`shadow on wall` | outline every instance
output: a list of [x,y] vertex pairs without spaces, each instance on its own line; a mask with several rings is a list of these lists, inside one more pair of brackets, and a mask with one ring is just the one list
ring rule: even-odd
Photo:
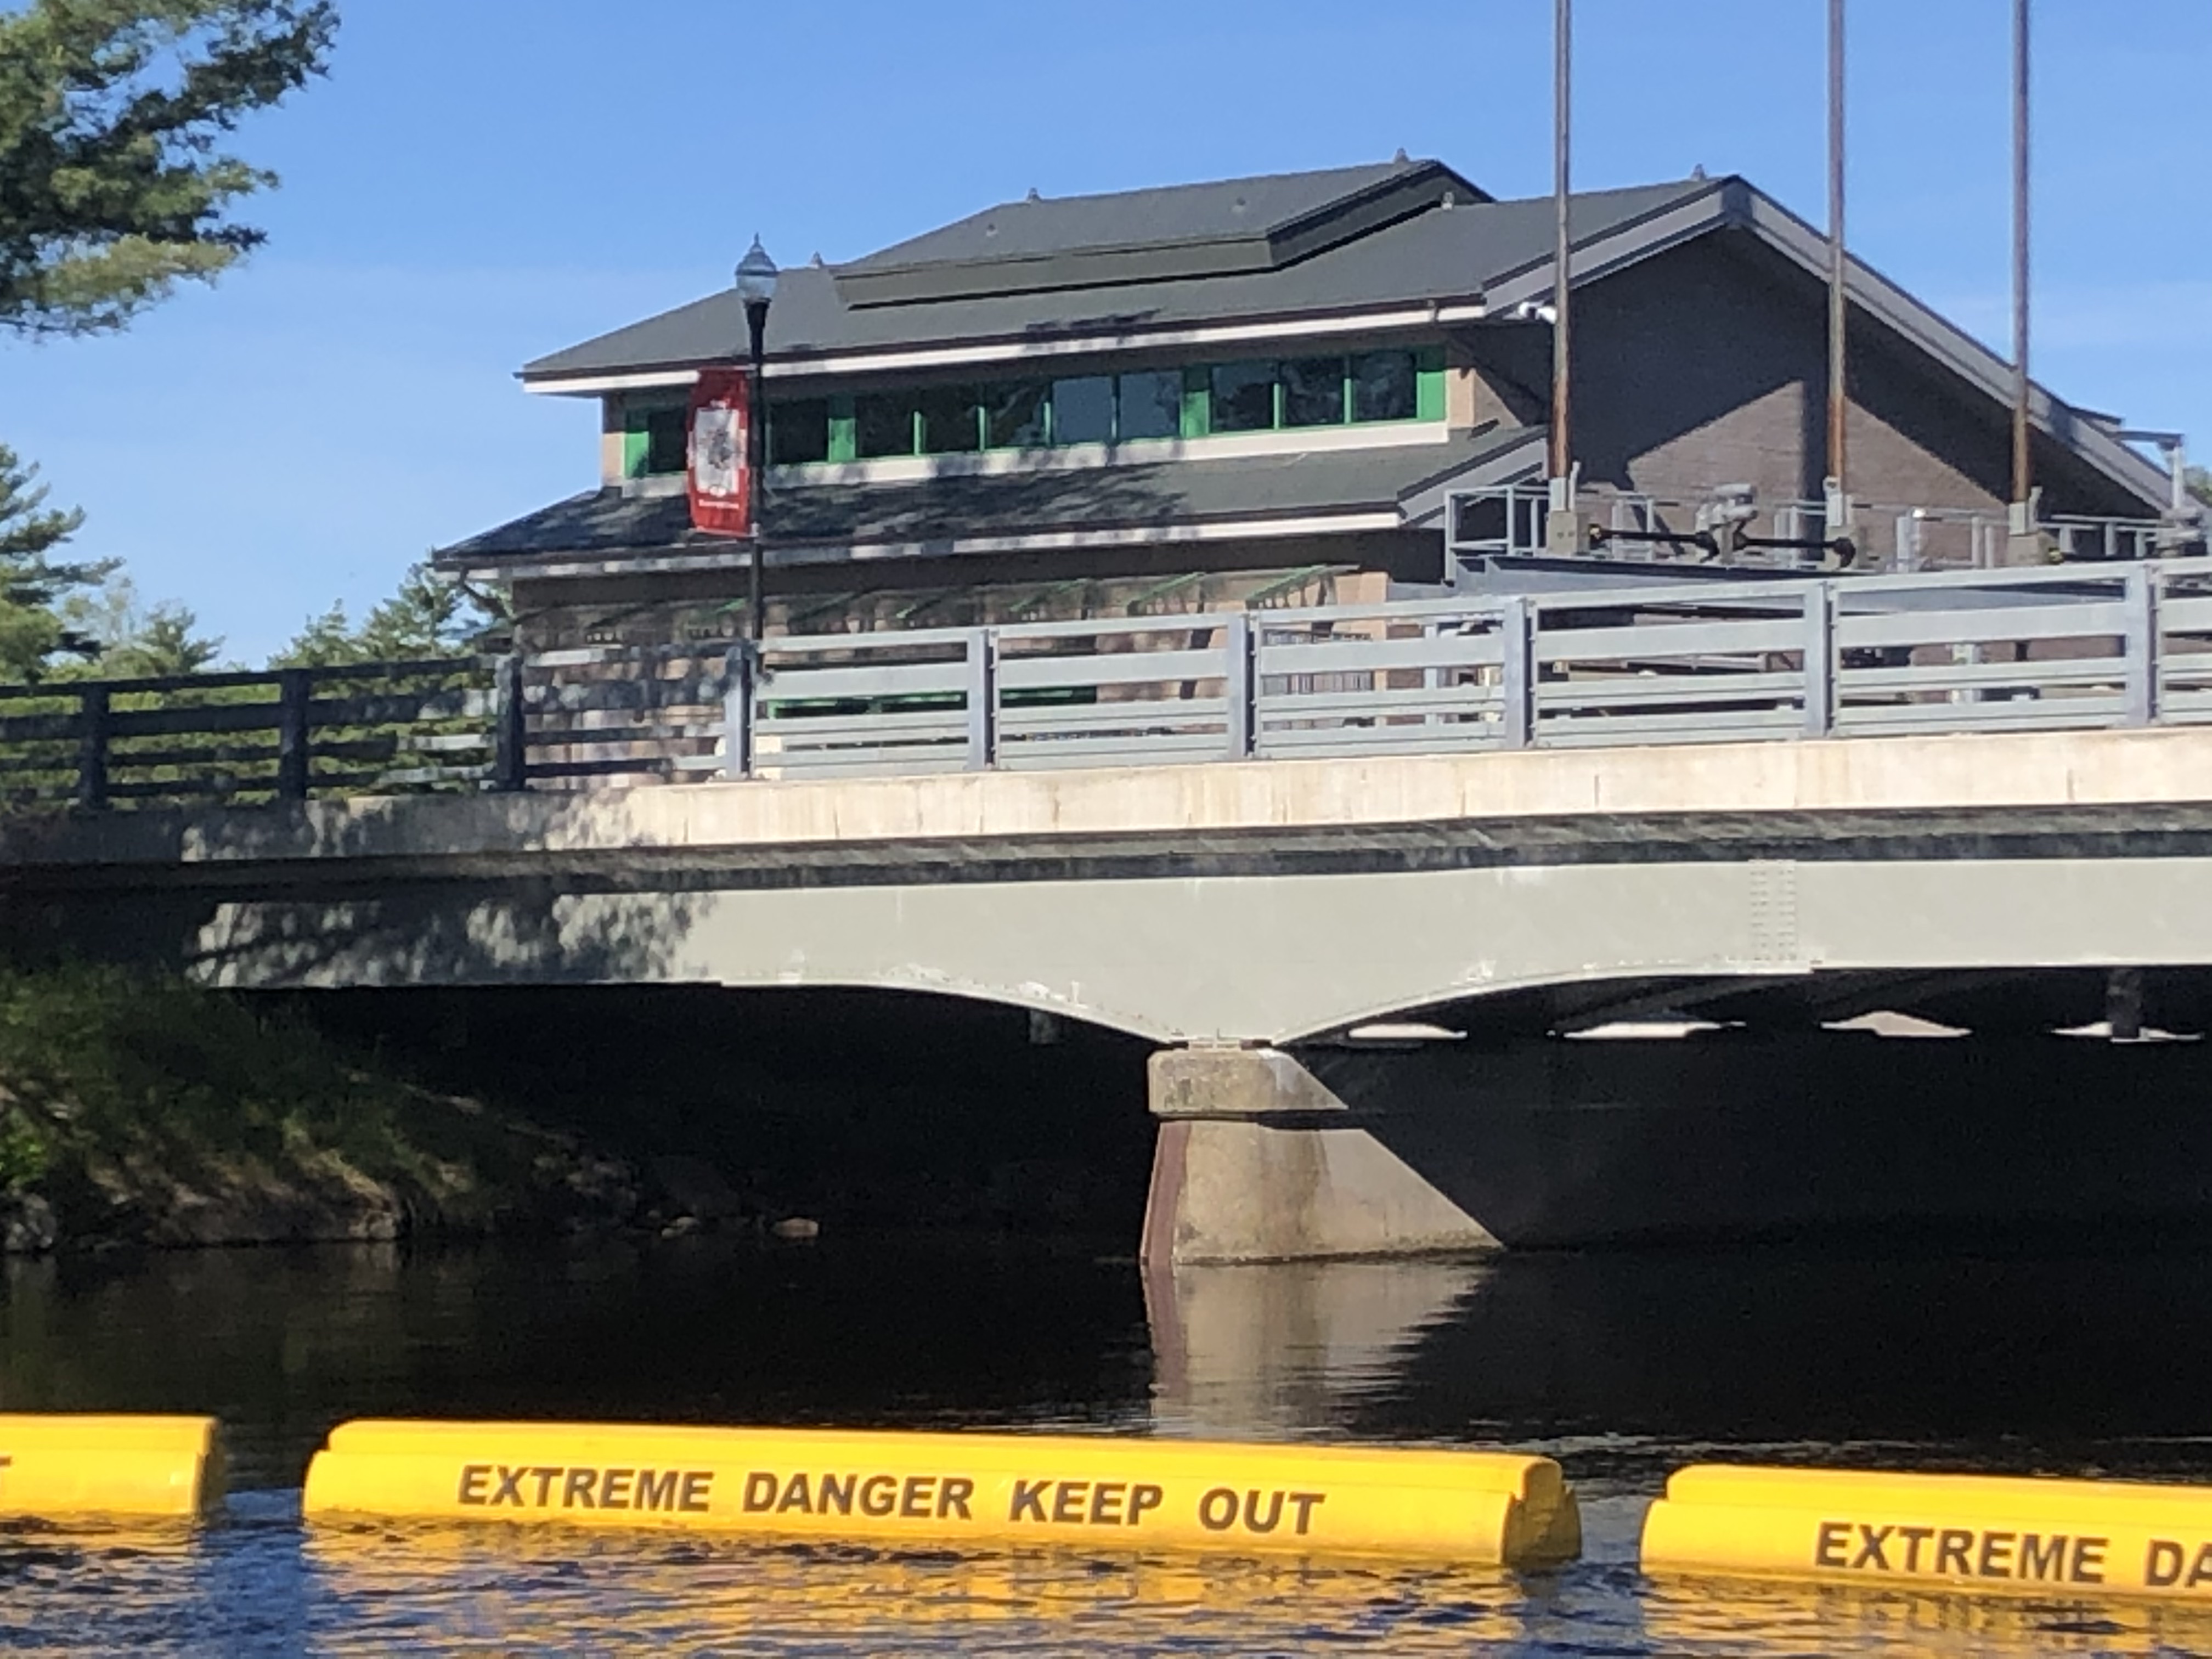
[[1676,1039],[1526,1039],[1491,1045],[1437,1043],[1408,1052],[1313,1048],[1299,1057],[1382,1145],[1507,1246],[1524,1248],[1736,1236],[1778,1238],[1921,1225],[1968,1229],[2212,1220],[2212,1049],[2195,1042],[2120,1045],[2090,1037],[1996,1036],[1922,1040],[1820,1030],[1710,1032]]
[[553,880],[524,880],[485,886],[383,889],[375,898],[258,902],[214,906],[183,951],[181,966],[210,984],[261,988],[325,985],[405,986],[419,983],[585,982],[671,977],[680,947],[703,901],[683,894],[573,896]]
[[597,801],[539,795],[483,795],[451,801],[434,815],[410,799],[331,802],[283,809],[144,812],[17,820],[0,824],[0,928],[19,958],[64,954],[188,974],[210,985],[274,987],[342,983],[408,985],[427,977],[466,983],[666,977],[702,902],[696,896],[626,891],[623,873],[594,882],[470,871],[473,848],[477,866],[592,845],[651,846],[654,837],[626,812],[628,791]]
[[318,884],[310,896],[260,897],[282,884],[264,875],[247,897],[230,899],[219,890],[91,889],[66,895],[0,894],[0,927],[12,957],[27,965],[58,957],[74,957],[185,975],[209,986],[260,989],[343,985],[406,986],[425,981],[468,984],[588,982],[675,977],[678,955],[703,900],[683,894],[574,894],[558,878],[436,883],[389,879],[374,884]]

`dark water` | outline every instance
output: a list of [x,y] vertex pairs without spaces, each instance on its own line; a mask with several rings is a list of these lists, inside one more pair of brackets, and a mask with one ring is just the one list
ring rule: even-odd
[[[0,1650],[30,1653],[856,1653],[1309,1654],[1362,1645],[1393,1654],[2212,1653],[2212,1618],[2118,1604],[2087,1607],[1645,1582],[1632,1565],[1642,1510],[1673,1466],[1705,1457],[2212,1480],[2212,1253],[2201,1246],[2033,1251],[1533,1256],[1474,1263],[1197,1270],[1152,1279],[1097,1246],[902,1236],[776,1249],[703,1238],[635,1246],[221,1252],[0,1267],[0,1408],[214,1411],[231,1426],[237,1491],[223,1522],[198,1534],[19,1534],[0,1540]],[[901,1425],[1003,1425],[1125,1431],[1516,1444],[1559,1455],[1583,1498],[1589,1557],[1555,1574],[1241,1565],[1063,1554],[988,1558],[464,1529],[310,1536],[297,1522],[303,1465],[331,1423],[368,1413]]]

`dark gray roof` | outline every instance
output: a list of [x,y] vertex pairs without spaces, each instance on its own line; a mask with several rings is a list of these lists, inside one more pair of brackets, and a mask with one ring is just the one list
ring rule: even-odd
[[[1093,334],[1234,319],[1348,313],[1401,304],[1473,300],[1492,282],[1548,258],[1552,237],[1550,198],[1436,207],[1278,268],[1183,279],[877,306],[850,306],[838,289],[842,268],[803,267],[786,271],[769,319],[768,348],[772,356],[798,357],[856,349]],[[736,356],[745,336],[741,307],[732,291],[723,292],[534,362],[522,371],[529,380],[689,366]],[[1734,182],[1722,178],[1577,195],[1570,222],[1577,244],[1607,235],[1704,195],[1717,196]]]
[[1345,167],[1096,194],[1004,203],[877,252],[841,268],[848,273],[934,263],[1025,258],[1095,248],[1261,237],[1341,199],[1400,175],[1412,164],[1384,162]]
[[1486,194],[1439,162],[1400,161],[1392,163],[1048,200],[1042,198],[1004,204],[841,267],[836,274],[842,299],[849,306],[896,305],[1206,276],[1275,269],[1437,205],[1448,198],[1464,204],[1488,200]]
[[[1450,477],[1530,440],[1530,429],[1492,428],[1446,442],[1075,469],[951,476],[908,483],[823,483],[780,489],[769,499],[767,523],[773,545],[943,543],[959,538],[1285,518],[1396,507]],[[482,568],[573,557],[729,550],[729,541],[693,532],[683,495],[630,495],[613,487],[581,494],[439,551],[436,562],[449,568]]]

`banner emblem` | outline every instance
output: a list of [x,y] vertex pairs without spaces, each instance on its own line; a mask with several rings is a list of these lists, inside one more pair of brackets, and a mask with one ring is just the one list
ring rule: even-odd
[[690,406],[688,490],[693,528],[708,534],[744,537],[752,534],[752,482],[750,462],[750,383],[749,375],[730,368],[702,370]]

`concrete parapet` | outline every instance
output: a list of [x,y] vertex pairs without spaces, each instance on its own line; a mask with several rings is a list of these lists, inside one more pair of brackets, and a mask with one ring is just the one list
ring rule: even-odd
[[1495,1249],[1498,1239],[1351,1117],[1350,1109],[1292,1055],[1273,1048],[1198,1048],[1160,1051],[1149,1066],[1152,1109],[1161,1120],[1141,1251],[1146,1262],[1197,1264],[1413,1255]]

